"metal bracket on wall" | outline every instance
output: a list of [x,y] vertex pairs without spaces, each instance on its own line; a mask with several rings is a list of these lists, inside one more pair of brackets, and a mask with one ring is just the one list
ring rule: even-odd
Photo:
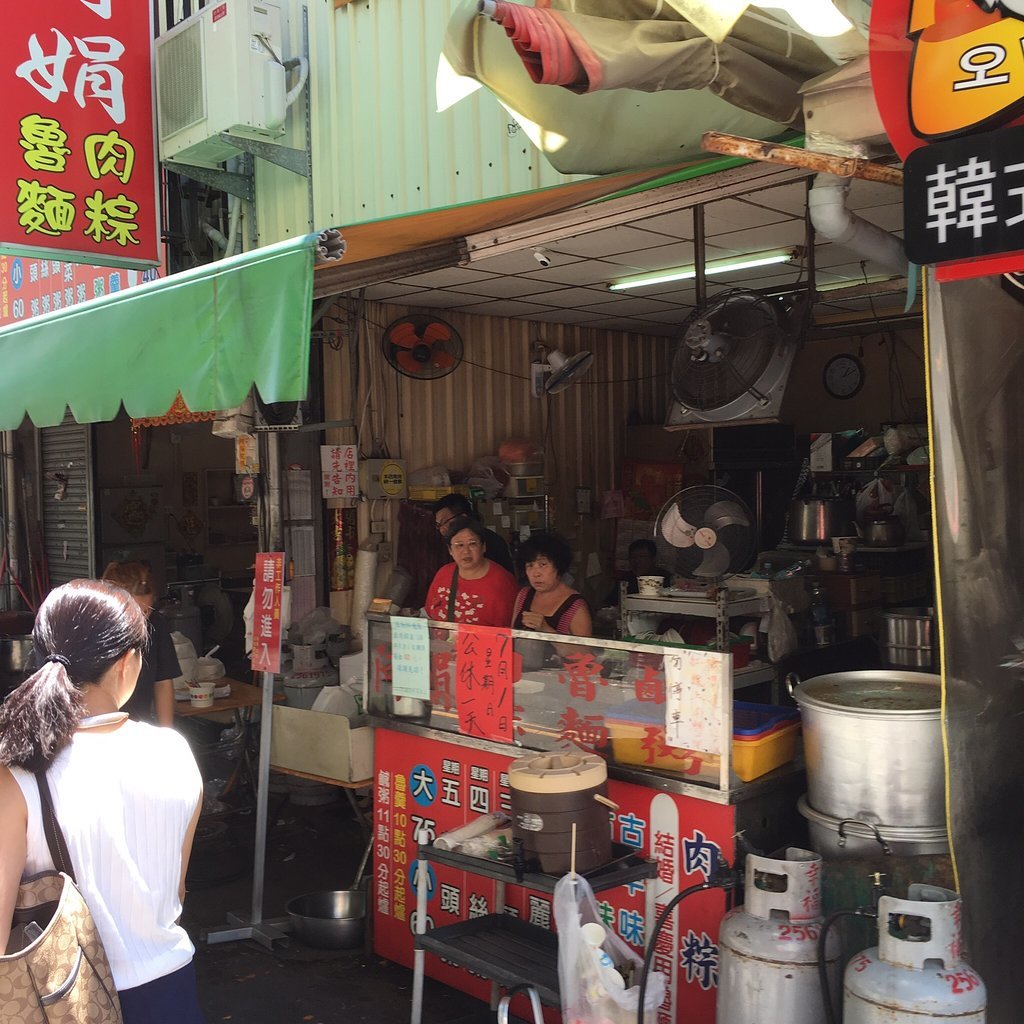
[[311,173],[308,149],[300,150],[260,140],[251,139],[226,133],[220,133],[220,140],[255,157],[265,160],[301,176],[309,177]]
[[252,202],[255,196],[253,176],[249,174],[242,174],[166,160],[162,162],[167,169],[197,182],[208,185],[248,202]]

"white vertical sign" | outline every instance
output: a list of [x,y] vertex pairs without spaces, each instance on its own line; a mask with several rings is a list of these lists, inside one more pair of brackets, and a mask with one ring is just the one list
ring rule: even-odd
[[359,493],[358,476],[358,450],[356,445],[321,445],[322,497],[327,498],[357,498]]
[[723,694],[729,686],[731,670],[731,654],[718,652],[678,649],[665,649],[664,666],[667,693],[666,708],[666,739],[670,746],[723,755],[723,729],[724,725]]

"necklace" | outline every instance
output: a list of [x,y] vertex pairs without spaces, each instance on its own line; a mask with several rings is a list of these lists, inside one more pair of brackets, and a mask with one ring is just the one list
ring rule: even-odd
[[128,719],[129,716],[127,712],[119,711],[115,711],[83,718],[80,722],[78,728],[80,730],[95,729],[112,726],[119,725]]

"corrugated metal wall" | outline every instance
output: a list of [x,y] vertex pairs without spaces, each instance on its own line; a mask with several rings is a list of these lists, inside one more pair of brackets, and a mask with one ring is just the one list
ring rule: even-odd
[[[504,195],[575,180],[552,169],[488,90],[482,89],[444,113],[435,111],[434,86],[437,62],[449,16],[462,0],[380,0],[350,3],[339,9],[325,0],[308,6],[314,214],[309,222],[307,180],[263,161],[257,161],[257,226],[261,245],[316,228],[348,224]],[[289,55],[301,52],[303,3],[286,0],[281,4],[288,17]],[[302,100],[293,108],[287,145],[303,148],[305,114]]]
[[[352,416],[362,424],[358,440],[365,455],[376,440],[385,442],[391,456],[405,458],[409,471],[436,464],[464,472],[477,457],[495,454],[501,441],[522,436],[545,444],[546,475],[557,528],[575,538],[580,551],[610,550],[610,530],[595,518],[575,516],[575,487],[591,487],[596,506],[602,492],[616,485],[627,423],[663,423],[668,401],[668,376],[672,347],[671,340],[625,333],[438,312],[462,334],[465,350],[464,364],[444,379],[414,381],[391,369],[381,354],[380,341],[384,326],[411,310],[367,301],[363,309],[359,338],[360,386],[353,404],[347,352],[333,352],[325,364],[325,402],[328,419]],[[563,393],[538,400],[530,396],[529,364],[537,341],[570,354],[589,349],[596,356],[589,375]],[[337,304],[324,325],[342,326],[347,320],[345,299]],[[373,381],[368,406],[366,381]]]
[[[94,501],[91,427],[77,424],[69,412],[60,426],[39,430],[40,458],[40,498],[43,539],[49,570],[50,584],[55,587],[74,579],[95,577]],[[58,474],[65,478],[68,484],[58,500]]]

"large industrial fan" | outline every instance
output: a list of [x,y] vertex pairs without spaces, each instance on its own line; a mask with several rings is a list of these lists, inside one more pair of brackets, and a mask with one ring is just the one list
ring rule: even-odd
[[382,351],[389,364],[404,375],[414,379],[436,379],[451,374],[463,359],[463,343],[460,335],[452,325],[441,319],[423,314],[411,314],[393,321],[385,330],[381,340]]
[[672,362],[671,384],[674,400],[667,418],[667,426],[750,420],[772,419],[778,416],[788,377],[803,328],[805,305],[790,308],[780,298],[770,298],[751,291],[733,289],[718,294],[694,310],[682,325],[682,337]]
[[660,510],[655,527],[655,539],[658,550],[658,564],[674,574],[705,582],[717,581],[748,568],[755,552],[756,534],[751,514],[741,498],[729,490],[715,486],[703,485],[687,488],[673,495]]

